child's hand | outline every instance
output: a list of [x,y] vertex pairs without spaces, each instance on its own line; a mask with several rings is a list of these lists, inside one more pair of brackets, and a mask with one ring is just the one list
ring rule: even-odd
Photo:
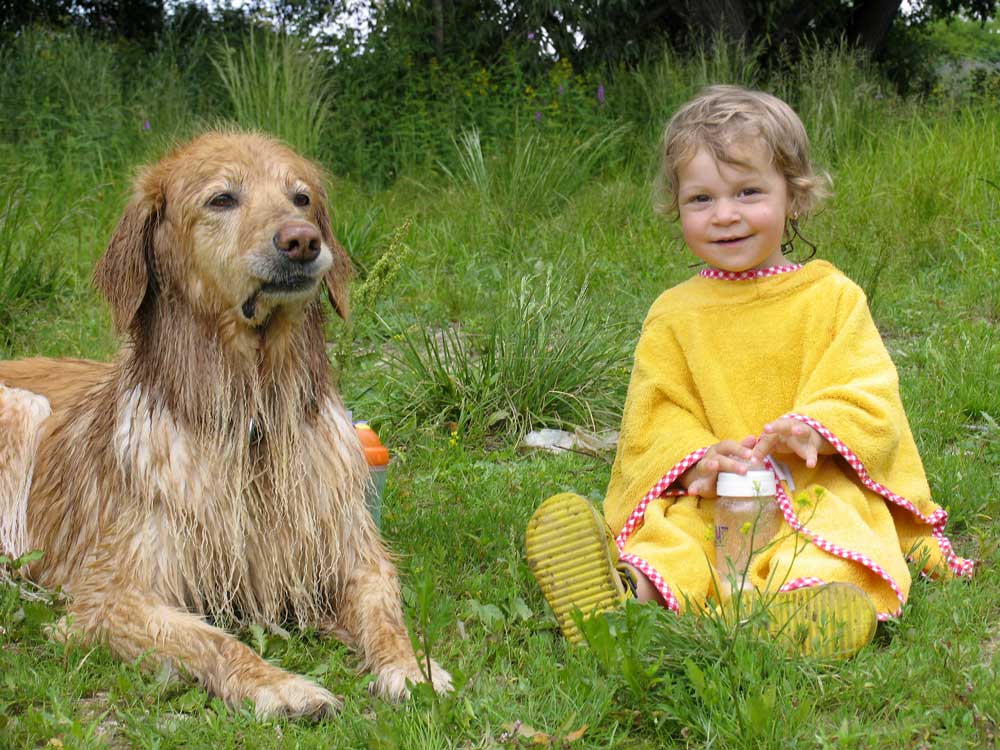
[[753,448],[752,459],[760,462],[771,452],[782,453],[794,453],[804,460],[808,468],[815,467],[818,455],[829,455],[835,452],[829,442],[810,426],[792,418],[781,418],[763,426],[763,432]]
[[685,472],[679,480],[689,494],[710,498],[716,497],[716,483],[719,472],[745,474],[750,467],[753,456],[752,448],[758,440],[753,436],[749,436],[738,442],[733,440],[724,440],[710,447],[700,461]]

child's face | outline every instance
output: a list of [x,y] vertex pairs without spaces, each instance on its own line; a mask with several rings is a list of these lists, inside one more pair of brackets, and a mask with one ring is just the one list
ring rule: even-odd
[[754,148],[752,144],[734,149],[732,155],[747,166],[718,162],[709,150],[699,149],[693,157],[678,170],[678,201],[680,221],[685,243],[694,254],[711,266],[721,270],[739,272],[785,264],[781,246],[789,205],[786,180],[769,161],[765,147]]

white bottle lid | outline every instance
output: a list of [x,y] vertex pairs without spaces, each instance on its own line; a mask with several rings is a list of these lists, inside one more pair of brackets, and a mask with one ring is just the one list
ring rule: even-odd
[[718,474],[716,492],[721,497],[763,497],[774,496],[776,492],[776,481],[772,472],[765,470],[750,470],[744,475],[734,473],[722,472]]

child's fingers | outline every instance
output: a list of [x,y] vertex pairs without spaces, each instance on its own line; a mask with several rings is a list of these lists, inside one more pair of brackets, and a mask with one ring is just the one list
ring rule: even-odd
[[715,459],[710,459],[707,461],[703,460],[697,464],[695,478],[687,485],[687,492],[692,495],[697,495],[705,497],[713,497],[715,494],[714,490],[718,472]]
[[752,456],[751,446],[746,445],[742,442],[737,442],[733,440],[723,440],[715,446],[717,456],[727,456],[747,460]]
[[717,472],[722,472],[735,473],[743,475],[748,471],[749,465],[746,459],[740,458],[735,458],[727,456],[719,456],[716,460]]
[[762,430],[764,434],[790,434],[790,428],[799,423],[787,418],[780,418],[764,425]]
[[763,461],[761,456],[756,455],[754,449],[758,442],[758,438],[753,435],[749,435],[738,443],[745,448],[743,455],[751,468],[761,465]]
[[781,418],[764,426],[764,430],[768,433],[778,434],[788,436],[795,434],[796,429],[802,425],[798,421],[787,418]]
[[808,468],[813,468],[816,466],[817,458],[817,452],[815,446],[810,442],[805,444],[803,449],[800,454],[804,460]]
[[753,450],[752,460],[762,460],[769,452],[784,453],[789,452],[798,455],[805,462],[807,467],[812,468],[816,466],[819,454],[833,451],[819,433],[810,426],[790,418],[782,418],[764,425],[762,434]]
[[[773,432],[764,434],[757,439],[750,458],[751,461],[762,462],[765,457],[771,452],[774,447],[781,439],[780,435]],[[765,429],[769,426],[770,425],[765,425]]]
[[692,472],[694,476],[687,485],[687,490],[690,494],[713,498],[716,494],[715,488],[718,472],[745,474],[753,460],[752,448],[758,440],[751,434],[740,441],[724,440],[711,447],[704,457],[697,463]]

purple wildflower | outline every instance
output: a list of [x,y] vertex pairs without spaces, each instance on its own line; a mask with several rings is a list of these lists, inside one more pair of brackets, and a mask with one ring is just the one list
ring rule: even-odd
[[542,112],[540,111],[535,111],[535,121],[540,123],[542,120]]
[[565,88],[563,84],[560,84],[558,88],[558,93],[560,96],[564,94]]
[[530,40],[534,40],[535,38],[535,33],[533,32],[528,32],[527,35],[527,39]]
[[600,106],[604,106],[606,98],[605,95],[605,89],[603,84],[599,84],[597,91],[597,99]]
[[148,119],[143,122],[142,129],[146,131],[152,130],[151,129],[151,124],[149,120]]

